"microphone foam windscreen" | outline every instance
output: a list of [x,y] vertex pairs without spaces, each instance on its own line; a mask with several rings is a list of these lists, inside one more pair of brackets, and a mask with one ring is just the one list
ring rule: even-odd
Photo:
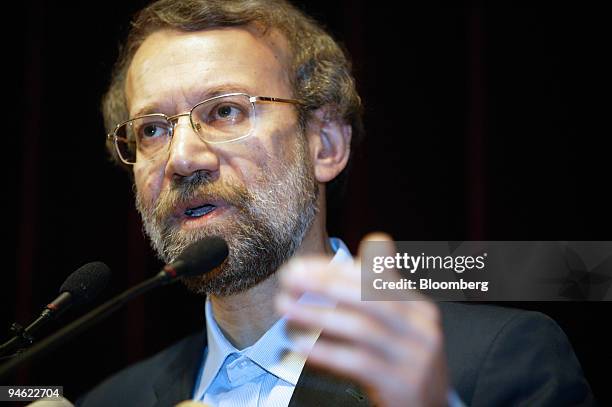
[[178,265],[177,270],[178,276],[194,276],[206,273],[218,266],[225,260],[229,253],[229,249],[225,240],[217,236],[204,238],[192,244],[185,249],[174,263]]
[[99,293],[107,284],[110,278],[111,273],[109,267],[105,264],[101,262],[91,262],[82,266],[68,277],[62,285],[60,289],[60,293],[68,291],[73,297],[73,302],[86,302],[91,300],[96,297]]

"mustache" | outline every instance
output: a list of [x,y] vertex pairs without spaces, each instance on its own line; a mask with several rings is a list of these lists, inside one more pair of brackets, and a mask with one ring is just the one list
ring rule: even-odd
[[220,200],[242,211],[247,209],[253,198],[247,189],[242,186],[230,181],[222,181],[218,178],[214,179],[209,172],[201,170],[194,173],[187,177],[175,178],[172,182],[171,186],[162,192],[156,202],[150,210],[150,214],[158,221],[163,221],[169,218],[173,213],[177,207],[186,205],[196,199],[207,201]]

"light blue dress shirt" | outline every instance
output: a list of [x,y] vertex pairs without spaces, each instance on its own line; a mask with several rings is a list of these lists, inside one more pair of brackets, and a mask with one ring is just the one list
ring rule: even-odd
[[[224,336],[215,320],[210,302],[206,300],[205,310],[208,346],[204,353],[202,364],[194,389],[193,399],[215,407],[234,407],[238,406],[251,407],[261,406],[284,407],[288,405],[306,360],[306,356],[296,351],[293,338],[298,334],[307,340],[311,348],[320,334],[320,330],[307,331],[289,326],[285,317],[280,319],[253,345],[241,350],[236,349]],[[335,253],[331,262],[353,261],[351,255],[345,244],[338,238],[330,238],[330,244]],[[305,294],[299,301],[305,303],[316,303],[321,306],[335,306],[313,295]],[[449,395],[449,405],[456,406],[464,405],[452,390]]]

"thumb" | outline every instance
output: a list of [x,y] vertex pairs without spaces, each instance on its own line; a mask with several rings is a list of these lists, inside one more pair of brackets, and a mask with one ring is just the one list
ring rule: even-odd
[[381,232],[374,232],[368,234],[361,240],[358,251],[358,257],[361,261],[365,258],[373,258],[374,256],[395,257],[397,249],[392,237],[388,234]]
[[[358,257],[360,264],[372,264],[373,259],[378,258],[394,258],[397,252],[397,248],[395,247],[395,243],[390,235],[380,232],[374,232],[366,235],[359,244]],[[397,273],[394,264],[389,268],[384,269],[393,273]]]

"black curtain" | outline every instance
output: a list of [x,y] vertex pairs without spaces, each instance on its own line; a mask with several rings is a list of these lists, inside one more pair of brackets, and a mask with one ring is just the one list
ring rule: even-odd
[[[604,122],[601,62],[606,54],[603,9],[538,5],[526,7],[496,2],[462,2],[450,7],[430,1],[425,6],[385,6],[381,3],[351,0],[329,2],[304,0],[295,3],[324,24],[352,55],[359,89],[364,101],[367,136],[356,156],[346,197],[330,215],[329,230],[344,239],[354,252],[361,237],[370,230],[389,231],[396,240],[612,240],[609,151],[609,124]],[[160,267],[143,236],[127,175],[110,163],[104,151],[105,134],[98,106],[121,40],[125,37],[131,16],[145,1],[85,2],[70,4],[37,0],[12,5],[5,11],[3,53],[5,223],[7,227],[0,319],[0,336],[7,337],[11,321],[26,323],[52,298],[67,275],[87,261],[102,260],[114,271],[112,283],[99,302],[148,277]],[[203,325],[203,299],[187,294],[179,285],[148,294],[63,347],[19,372],[10,384],[64,385],[65,394],[71,399],[121,367],[151,354]],[[601,328],[612,310],[611,303],[514,303],[509,305],[543,311],[557,320],[569,337],[595,393],[602,403],[612,401],[604,373],[612,355],[608,347],[612,335]],[[63,317],[66,322],[86,310],[82,308]]]

